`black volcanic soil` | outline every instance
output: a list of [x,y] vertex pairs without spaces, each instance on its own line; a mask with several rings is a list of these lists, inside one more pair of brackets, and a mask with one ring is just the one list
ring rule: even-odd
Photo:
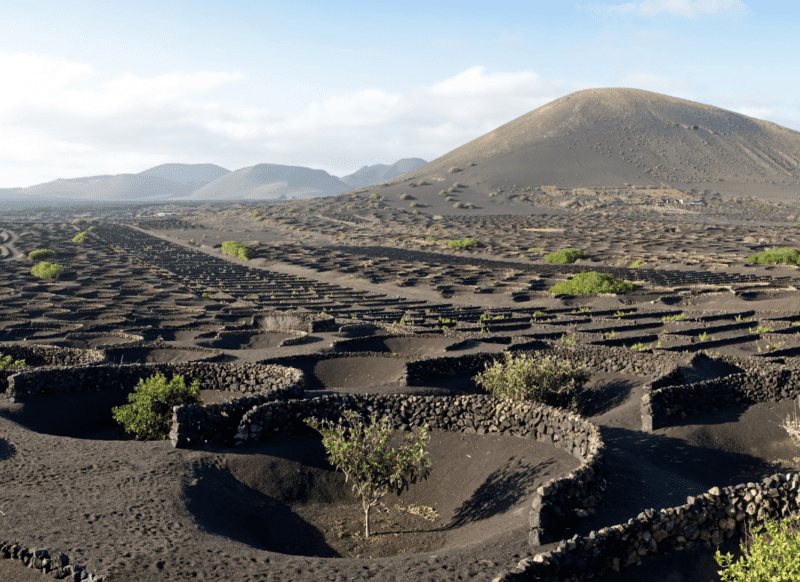
[[[795,266],[751,266],[743,260],[750,253],[773,245],[800,246],[789,210],[778,205],[740,208],[710,202],[703,210],[663,215],[629,199],[605,216],[568,207],[548,214],[423,217],[400,211],[360,210],[357,216],[344,214],[342,198],[275,206],[264,221],[254,222],[250,207],[204,211],[173,221],[140,221],[138,227],[99,224],[80,247],[70,241],[80,227],[67,223],[6,223],[8,253],[0,258],[7,276],[0,285],[0,343],[38,343],[107,349],[112,361],[171,361],[204,358],[223,350],[225,361],[278,361],[285,356],[307,356],[296,363],[313,380],[309,392],[461,394],[480,390],[469,377],[450,377],[404,386],[402,360],[501,351],[517,336],[629,347],[639,343],[690,354],[703,350],[791,363],[800,355],[798,273]],[[490,580],[522,559],[557,546],[528,547],[526,522],[532,487],[578,466],[572,457],[520,438],[432,433],[430,453],[437,473],[374,511],[374,541],[360,539],[360,511],[341,475],[332,471],[313,437],[284,437],[249,447],[173,449],[169,443],[130,440],[109,418],[109,409],[125,402],[126,394],[111,389],[103,393],[39,398],[23,404],[3,404],[0,416],[0,538],[60,552],[111,581],[244,580]],[[791,468],[797,450],[780,424],[796,411],[794,401],[782,401],[691,416],[673,426],[643,434],[639,410],[645,377],[596,373],[573,407],[600,427],[608,448],[609,486],[603,507],[569,536],[624,522],[646,509],[676,506],[714,486],[735,485]],[[712,552],[694,550],[648,558],[608,580],[720,580]],[[305,310],[334,314],[339,325],[367,324],[359,329],[311,333],[306,344],[279,346],[282,333],[254,329],[252,315],[263,310]],[[576,271],[605,269],[639,281],[638,291],[620,296],[552,297],[546,290]],[[54,281],[36,281],[23,254],[37,248],[55,248],[66,275]],[[592,260],[557,268],[544,262],[542,252],[569,246],[592,251]],[[249,263],[220,255],[215,243],[231,240],[260,241]],[[8,560],[0,560],[0,579],[25,580],[31,572]],[[701,366],[683,371],[693,380],[724,375],[732,370]],[[475,249],[452,250],[437,241],[471,237],[480,241]],[[234,393],[202,391],[204,402],[222,402]],[[127,349],[119,333],[143,338],[144,343]],[[738,555],[738,539],[719,549]],[[686,320],[664,322],[663,317],[681,313]],[[331,345],[358,336],[367,341]],[[629,267],[638,258],[647,266]]]

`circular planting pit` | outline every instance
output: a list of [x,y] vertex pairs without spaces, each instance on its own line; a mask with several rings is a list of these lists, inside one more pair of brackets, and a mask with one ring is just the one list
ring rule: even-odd
[[192,350],[177,347],[163,346],[145,347],[112,348],[106,351],[106,359],[113,364],[158,363],[174,363],[196,361],[207,361],[218,359],[220,355],[218,351],[199,348]]
[[298,337],[291,333],[272,332],[259,333],[246,332],[227,335],[206,341],[199,344],[204,347],[227,350],[251,350],[268,349],[280,347],[283,342],[288,339]]
[[93,349],[104,346],[129,344],[133,342],[140,341],[141,337],[129,338],[99,334],[86,334],[82,337],[69,337],[74,334],[67,334],[66,339],[52,339],[39,342],[44,344],[61,347],[81,349]]
[[330,465],[320,437],[316,434],[280,435],[249,447],[240,454],[225,453],[222,464],[199,464],[194,467],[195,479],[185,490],[186,506],[203,529],[260,549],[287,554],[320,557],[383,557],[444,550],[485,542],[503,536],[528,538],[530,503],[538,487],[579,467],[581,462],[563,450],[537,441],[502,435],[484,435],[429,431],[428,456],[432,463],[429,479],[416,483],[399,496],[389,493],[370,513],[371,539],[364,540],[364,513],[343,474]]
[[404,359],[399,358],[385,357],[356,356],[350,357],[315,358],[315,357],[293,359],[284,363],[280,361],[271,362],[300,369],[306,375],[306,389],[312,390],[337,389],[358,389],[390,384],[403,385],[405,381],[406,368]]
[[344,353],[353,352],[374,352],[391,353],[415,356],[444,355],[445,350],[459,341],[452,338],[436,337],[425,338],[415,337],[374,337],[366,340],[344,341],[334,347],[335,351]]

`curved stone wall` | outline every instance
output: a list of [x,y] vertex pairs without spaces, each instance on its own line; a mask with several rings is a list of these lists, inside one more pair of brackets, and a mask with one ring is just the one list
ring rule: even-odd
[[554,540],[567,527],[595,512],[595,508],[603,499],[606,486],[603,443],[598,427],[576,415],[545,405],[496,399],[487,395],[448,397],[401,395],[333,395],[311,399],[274,401],[254,407],[243,416],[235,438],[237,444],[257,441],[277,432],[310,431],[302,419],[313,417],[337,421],[344,410],[356,410],[365,417],[373,415],[379,418],[388,418],[393,427],[405,430],[425,425],[430,428],[476,434],[496,433],[534,439],[563,449],[582,461],[581,466],[567,476],[550,481],[538,489],[531,503],[529,544],[538,545]]
[[512,570],[496,579],[502,582],[520,582],[530,580],[567,580],[575,582],[592,579],[635,564],[648,555],[698,546],[710,549],[724,539],[743,538],[746,534],[746,522],[753,521],[754,525],[764,525],[767,520],[775,520],[797,511],[800,485],[800,473],[779,473],[766,478],[759,484],[747,483],[724,488],[714,487],[699,497],[688,497],[685,505],[658,510],[648,509],[626,523],[604,528],[585,537],[576,535],[560,543],[555,551],[524,559]]
[[51,556],[47,549],[39,548],[31,549],[14,542],[0,540],[0,558],[17,560],[26,566],[58,579],[84,580],[88,582],[104,582],[105,577],[96,575],[86,572],[85,568],[70,563],[69,558],[62,553]]
[[56,394],[102,390],[110,386],[124,386],[132,390],[138,381],[158,373],[168,376],[181,374],[188,384],[198,379],[202,389],[251,393],[260,393],[300,381],[302,375],[298,370],[290,371],[282,367],[263,364],[250,364],[194,362],[178,363],[80,366],[68,368],[44,368],[21,371],[9,377],[5,396],[12,402],[20,402],[39,395]]

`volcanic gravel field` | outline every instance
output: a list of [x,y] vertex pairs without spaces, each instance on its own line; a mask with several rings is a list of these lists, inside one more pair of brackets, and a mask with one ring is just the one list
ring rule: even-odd
[[[799,246],[787,206],[746,200],[731,204],[710,194],[702,208],[673,210],[662,193],[621,192],[617,206],[589,211],[568,203],[586,195],[564,190],[529,190],[524,201],[514,192],[490,214],[468,211],[412,214],[398,203],[369,196],[382,188],[326,199],[270,205],[185,208],[177,218],[129,218],[121,212],[90,223],[18,219],[0,224],[0,345],[57,346],[97,354],[98,365],[194,362],[215,364],[265,362],[298,368],[306,378],[306,398],[339,394],[407,394],[448,397],[484,393],[471,376],[458,374],[408,382],[406,364],[449,356],[502,353],[527,342],[613,348],[623,363],[638,343],[645,358],[675,353],[686,384],[733,375],[747,362],[797,369],[800,364],[800,300],[797,267],[748,265],[745,256],[775,246]],[[0,539],[59,554],[107,581],[387,581],[495,580],[524,560],[565,546],[569,539],[629,521],[647,510],[674,507],[710,489],[751,482],[796,469],[797,448],[780,424],[796,407],[790,399],[694,413],[644,433],[639,408],[650,377],[622,364],[616,371],[594,372],[570,408],[601,429],[609,484],[596,512],[568,529],[566,537],[537,547],[528,544],[530,500],[537,488],[578,468],[580,461],[559,448],[505,434],[459,434],[441,430],[430,431],[431,477],[374,509],[372,541],[361,538],[363,516],[344,477],[327,462],[319,437],[282,434],[245,445],[203,444],[174,449],[170,441],[138,441],[125,434],[109,415],[128,395],[119,390],[51,395],[0,404]],[[604,577],[611,581],[720,581],[713,549],[696,546],[652,556]],[[630,293],[582,297],[552,296],[550,286],[589,269],[638,283]],[[333,316],[334,325],[325,331],[268,330],[258,325],[261,315],[285,312]],[[65,271],[52,281],[32,277],[27,252],[49,248]],[[13,560],[0,560],[0,579],[41,580],[45,576]],[[566,266],[545,263],[544,253],[568,247],[586,250],[591,257]],[[248,244],[254,253],[247,263],[219,252],[226,239]],[[205,404],[234,400],[238,393],[200,388]],[[475,247],[448,249],[447,240],[476,239]],[[736,537],[724,540],[719,550],[740,555]],[[469,203],[468,184],[453,190]],[[659,203],[648,211],[640,201],[648,196]],[[71,239],[93,224],[83,243]]]

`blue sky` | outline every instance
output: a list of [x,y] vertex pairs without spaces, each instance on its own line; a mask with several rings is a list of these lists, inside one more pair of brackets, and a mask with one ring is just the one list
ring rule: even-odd
[[517,117],[576,90],[603,87],[635,87],[710,104],[800,130],[800,10],[796,3],[729,0],[649,0],[620,3],[465,1],[347,2],[294,0],[290,2],[216,1],[13,0],[4,3],[0,34],[0,187],[26,186],[59,178],[137,172],[165,162],[215,163],[232,170],[262,162],[315,167],[340,176],[374,163],[391,163],[406,156],[433,159]]

